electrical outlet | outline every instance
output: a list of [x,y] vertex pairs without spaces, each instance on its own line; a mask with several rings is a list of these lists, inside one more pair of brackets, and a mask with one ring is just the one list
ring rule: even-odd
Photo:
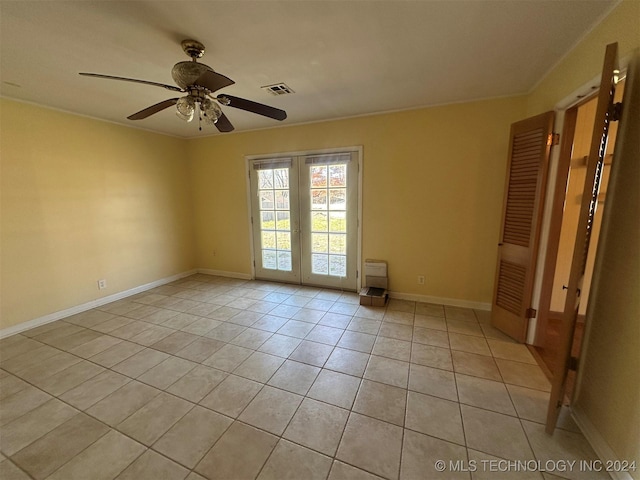
[[417,283],[421,285],[424,285],[425,283],[425,276],[423,275],[419,275],[417,278]]
[[107,283],[106,279],[101,279],[97,281],[98,286],[98,289],[101,290],[106,288],[107,287]]

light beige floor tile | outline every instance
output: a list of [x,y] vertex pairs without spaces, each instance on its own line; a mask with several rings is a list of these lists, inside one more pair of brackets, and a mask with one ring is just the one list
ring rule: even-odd
[[159,324],[163,327],[168,328],[175,330],[180,330],[192,324],[200,318],[196,315],[187,313],[181,313]]
[[260,480],[297,480],[301,479],[310,480],[325,480],[330,469],[332,460],[330,458],[298,445],[288,442],[285,440],[280,440],[276,447],[257,478]]
[[431,396],[409,391],[407,401],[407,410],[405,427],[412,430],[416,431],[448,441],[464,445],[465,441],[459,403]]
[[238,418],[239,420],[277,435],[281,435],[303,399],[301,396],[269,386],[265,386],[255,397]]
[[443,312],[441,316],[436,315],[420,314],[416,313],[414,320],[414,327],[433,329],[434,330],[447,331],[447,327]]
[[491,352],[495,358],[510,360],[524,363],[537,364],[536,361],[526,346],[522,344],[511,343],[493,339],[489,339],[488,342]]
[[260,352],[255,352],[249,357],[233,371],[234,374],[262,383],[266,383],[284,362],[284,358]]
[[230,373],[249,357],[254,351],[240,346],[228,344],[218,350],[210,357],[202,362],[204,364]]
[[319,374],[306,396],[348,409],[351,409],[361,381],[360,378],[329,370],[323,369]]
[[0,409],[0,426],[4,425],[20,417],[52,399],[52,396],[40,390],[25,383],[26,387],[11,395],[2,400],[2,405]]
[[303,338],[314,328],[314,324],[291,319],[280,328],[276,333],[281,335],[285,335],[298,338]]
[[194,468],[196,465],[233,422],[231,418],[224,416],[202,407],[195,407],[183,417],[153,445],[154,449],[172,459],[190,468]]
[[97,441],[59,469],[47,479],[54,480],[111,480],[126,468],[145,451],[144,446],[116,431],[111,431]]
[[152,445],[156,441],[170,428],[192,408],[193,404],[177,397],[164,393],[160,394],[116,426],[121,432],[148,446]]
[[32,339],[44,343],[49,344],[53,341],[85,330],[84,328],[79,326],[70,324],[63,321],[55,322],[55,329],[53,324],[51,329],[43,333],[32,336]]
[[8,423],[2,427],[2,451],[6,456],[11,456],[33,442],[79,413],[77,410],[54,398],[16,419]]
[[2,368],[7,371],[12,373],[17,374],[32,367],[37,366],[42,362],[60,353],[60,351],[50,346],[41,344],[41,346],[2,361]]
[[404,325],[393,323],[383,322],[378,333],[379,336],[397,339],[410,342],[412,340],[413,330],[413,325]]
[[298,338],[290,337],[278,334],[274,334],[271,338],[264,343],[259,349],[259,351],[286,358],[298,347],[302,340]]
[[89,342],[85,343],[70,350],[69,352],[77,356],[87,359],[102,352],[115,345],[122,342],[123,340],[118,338],[103,334]]
[[103,335],[102,334],[88,329],[82,329],[82,330],[67,336],[61,337],[51,340],[48,344],[61,350],[68,351],[85,344]]
[[502,377],[494,359],[491,357],[458,351],[451,351],[455,373],[459,373],[484,378],[497,381],[502,381]]
[[346,311],[351,310],[346,308],[340,309],[336,306],[336,303],[330,300],[326,300],[319,298],[314,298],[308,302],[304,307],[308,309],[313,309],[325,312],[327,312],[333,308],[336,307],[335,310],[333,310],[337,313],[346,313]]
[[500,359],[495,359],[496,363],[504,380],[505,383],[541,390],[547,392],[551,390],[551,385],[549,381],[538,365],[534,365],[506,360]]
[[334,460],[328,479],[329,480],[379,480],[382,478],[365,471],[344,463],[337,460]]
[[120,374],[110,371],[106,371],[98,375],[70,390],[63,394],[60,399],[81,410],[85,410],[131,381],[131,379]]
[[470,448],[503,458],[515,460],[528,460],[534,457],[520,422],[517,418],[461,404],[462,415],[467,445]]
[[[255,323],[252,328],[258,329],[274,333],[286,323],[287,323],[288,319],[271,315],[265,315]],[[275,308],[276,304],[271,304],[271,309]]]
[[414,327],[412,340],[413,342],[445,348],[450,348],[448,334],[446,331],[429,328],[419,327]]
[[105,372],[104,368],[84,360],[69,367],[39,383],[38,387],[54,396],[58,396],[92,378],[100,373]]
[[306,339],[312,341],[322,343],[328,345],[335,346],[339,341],[344,333],[344,329],[332,327],[324,325],[316,325],[309,333],[306,337]]
[[411,342],[404,341],[391,338],[381,337],[377,337],[372,353],[375,355],[386,357],[407,362],[410,360],[411,348]]
[[306,340],[303,340],[293,353],[289,357],[289,359],[315,366],[320,367],[324,366],[325,363],[329,357],[333,350],[333,346]]
[[386,311],[385,307],[378,307],[364,306],[360,305],[357,310],[354,316],[376,320],[382,320]]
[[172,334],[175,330],[170,328],[158,325],[151,325],[150,327],[139,333],[131,338],[130,341],[147,346],[150,346],[158,342],[163,339]]
[[18,467],[8,459],[0,460],[0,477],[4,480],[31,480],[31,478]]
[[[583,435],[579,433],[556,429],[553,435],[546,434],[544,425],[526,421],[522,421],[525,432],[536,458],[543,462],[553,461],[557,463],[561,461],[568,462],[574,461],[579,465],[580,461],[596,461],[598,457]],[[574,479],[609,479],[609,473],[605,471],[587,472],[576,468],[571,471],[559,472],[563,477]]]
[[196,467],[196,471],[211,480],[254,480],[278,442],[278,437],[235,421],[231,426]]
[[438,471],[435,467],[437,461],[444,461],[446,466],[459,461],[464,465],[468,466],[466,448],[446,441],[409,430],[405,430],[403,442],[402,461],[400,476],[400,480],[444,479],[451,479],[470,480],[469,472],[453,472],[448,468],[442,472]]
[[50,377],[63,370],[81,361],[80,358],[65,352],[61,352],[56,355],[49,357],[46,361],[25,370],[21,370],[17,375],[21,378],[37,386],[42,383]]
[[448,319],[446,321],[448,333],[458,333],[460,334],[476,336],[484,338],[484,335],[479,323],[476,321],[456,320]]
[[138,377],[139,381],[146,383],[162,390],[166,389],[185,375],[198,365],[195,363],[181,358],[171,356],[154,367],[148,370],[143,374]]
[[3,362],[11,358],[37,349],[41,347],[42,343],[31,339],[22,335],[18,334],[0,340],[0,361]]
[[454,375],[452,372],[411,363],[409,375],[409,389],[413,391],[438,397],[454,401],[458,401],[457,389]]
[[[214,328],[205,334],[206,337],[226,342],[230,341],[246,330],[246,327],[239,325],[228,323],[221,323],[220,325]],[[222,307],[221,309],[214,311],[211,315],[221,315],[219,312],[227,307]],[[219,319],[223,322],[224,322],[224,319]]]
[[180,350],[175,354],[176,356],[199,363],[200,363],[210,357],[226,344],[221,341],[204,337],[201,337]]
[[449,320],[477,321],[474,310],[467,308],[444,305],[445,313],[445,317]]
[[306,394],[312,385],[320,371],[320,368],[313,366],[290,360],[286,360],[278,370],[267,383],[272,386],[291,392],[302,395]]
[[543,480],[542,474],[534,470],[527,470],[523,469],[509,468],[509,464],[504,459],[471,449],[468,448],[469,462],[475,462],[475,470],[472,474],[472,480]]
[[116,316],[114,317],[99,323],[91,327],[91,329],[102,333],[110,333],[122,327],[134,322],[133,319],[120,316]]
[[263,387],[263,384],[234,375],[230,375],[201,400],[200,404],[206,407],[228,416],[235,418],[240,414],[253,399]]
[[114,314],[95,309],[93,309],[65,318],[65,322],[75,324],[86,328],[90,328],[105,321],[117,317]]
[[191,472],[186,478],[185,480],[207,480],[206,478],[194,472]]
[[447,370],[453,370],[452,359],[452,353],[448,348],[444,348],[416,343],[412,343],[411,359],[411,363]]
[[152,368],[170,357],[168,354],[148,348],[146,348],[135,354],[123,361],[111,367],[112,370],[132,378],[139,377]]
[[144,350],[144,347],[127,341],[122,341],[89,358],[90,361],[98,364],[107,368],[111,368],[117,364]]
[[[231,317],[228,321],[230,323],[241,325],[246,327],[250,327],[258,321],[262,317],[262,313],[245,310],[241,310],[239,313]],[[245,299],[241,300],[242,301],[253,303],[254,302],[250,300]]]
[[370,357],[370,355],[365,353],[355,351],[336,347],[333,351],[325,364],[325,368],[347,374],[360,377],[363,375]]
[[257,349],[273,335],[269,332],[253,328],[248,328],[246,330],[236,337],[231,341],[232,344],[255,350]]
[[363,380],[359,390],[353,407],[353,411],[387,422],[402,426],[404,425],[407,391],[406,389],[392,386],[366,380]]
[[31,386],[28,383],[11,374],[7,373],[1,370],[2,376],[0,379],[0,400],[4,401],[4,399],[17,393]]
[[336,302],[329,308],[328,313],[334,313],[352,316],[355,315],[358,309],[358,304],[347,303],[341,302]]
[[174,355],[181,350],[200,338],[199,336],[188,333],[187,332],[177,331],[157,342],[151,345],[151,348],[173,355]]
[[189,473],[187,469],[151,450],[148,450],[137,459],[118,476],[116,480],[182,480],[186,478]]
[[337,345],[339,347],[366,353],[371,353],[376,339],[374,335],[351,331],[345,331]]
[[109,332],[108,333],[113,336],[130,341],[132,341],[132,338],[143,332],[152,326],[153,324],[142,321],[133,320],[125,325]]
[[449,335],[450,348],[453,350],[458,350],[466,352],[489,356],[492,355],[486,340],[482,337],[481,337],[450,332]]
[[196,335],[205,335],[210,332],[215,328],[221,325],[223,322],[209,318],[200,318],[195,321],[187,326],[180,329],[180,331]]
[[445,313],[443,305],[427,303],[417,302],[416,307],[415,313],[418,314],[424,315],[444,318]]
[[161,391],[137,381],[131,381],[98,402],[88,409],[87,413],[109,425],[114,426],[118,424],[152,400],[161,393]]
[[330,405],[306,397],[301,404],[284,433],[282,437],[330,456],[335,455],[340,440],[349,415],[349,411]]
[[227,374],[221,371],[201,365],[198,365],[170,386],[166,391],[185,399],[195,403],[199,402],[214,388],[227,377]]
[[109,432],[109,428],[100,422],[82,413],[73,417],[14,455],[12,460],[31,475],[38,480],[45,478],[101,437]]
[[401,455],[403,428],[355,413],[351,413],[336,455],[336,459],[389,479],[394,479],[398,478]]
[[487,323],[480,323],[480,326],[483,332],[484,336],[488,339],[493,339],[511,343],[516,343],[515,341],[505,334],[496,328],[491,325]]
[[456,374],[456,378],[460,403],[462,403],[497,412],[509,415],[516,416],[516,411],[504,383],[476,377],[468,376],[460,374]]
[[352,320],[352,317],[349,315],[331,312],[326,312],[318,322],[319,325],[323,325],[341,329],[346,329],[349,324]]
[[408,385],[409,363],[383,357],[372,355],[370,359],[364,374],[364,378],[367,379],[406,389]]
[[413,326],[414,320],[414,313],[411,311],[406,311],[392,310],[389,307],[383,317],[383,322],[395,323],[397,324]]
[[373,335],[377,335],[383,322],[377,320],[373,320],[362,318],[357,317],[353,317],[352,321],[351,321],[347,327],[347,331],[351,331]]
[[416,303],[415,301],[404,300],[400,299],[393,298],[388,301],[387,308],[387,313],[390,311],[404,312],[415,313]]

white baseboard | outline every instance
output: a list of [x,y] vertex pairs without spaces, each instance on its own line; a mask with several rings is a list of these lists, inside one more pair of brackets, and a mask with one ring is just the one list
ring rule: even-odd
[[[587,417],[579,408],[572,407],[571,411],[572,417],[600,460],[605,464],[608,462],[616,462],[620,460],[616,455],[596,428]],[[612,479],[617,480],[633,480],[632,476],[627,472],[619,472],[611,471],[608,472]],[[633,459],[626,459],[630,461]]]
[[197,273],[224,277],[229,278],[241,279],[246,280],[251,280],[252,276],[249,274],[235,272],[223,271],[210,269],[206,269],[198,268]]
[[479,310],[490,311],[491,309],[491,303],[477,302],[439,297],[398,292],[389,292],[390,298],[429,303],[468,308]]
[[89,302],[56,312],[0,330],[0,338],[4,338],[30,329],[56,321],[127,297],[137,294],[197,273],[197,270],[192,270],[167,277],[130,289],[100,298]]

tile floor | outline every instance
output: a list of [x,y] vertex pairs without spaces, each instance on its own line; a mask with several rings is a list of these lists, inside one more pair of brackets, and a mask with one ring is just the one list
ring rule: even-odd
[[[603,478],[577,471],[547,472],[516,470],[500,460],[564,461],[596,459],[595,454],[565,411],[555,436],[545,436],[543,424],[550,385],[526,347],[513,343],[488,324],[488,312],[392,299],[386,308],[361,307],[355,294],[311,288],[198,275],[0,340],[0,479],[120,480],[227,479],[386,479]],[[440,474],[433,466],[438,459],[445,460],[446,470]],[[459,466],[476,472],[450,470],[457,460]]]

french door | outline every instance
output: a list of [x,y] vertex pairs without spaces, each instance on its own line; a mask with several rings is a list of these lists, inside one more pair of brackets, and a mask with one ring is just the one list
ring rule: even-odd
[[358,174],[358,156],[356,152],[338,153],[257,159],[249,160],[250,194],[255,274],[256,278],[291,283],[355,290],[357,286]]

